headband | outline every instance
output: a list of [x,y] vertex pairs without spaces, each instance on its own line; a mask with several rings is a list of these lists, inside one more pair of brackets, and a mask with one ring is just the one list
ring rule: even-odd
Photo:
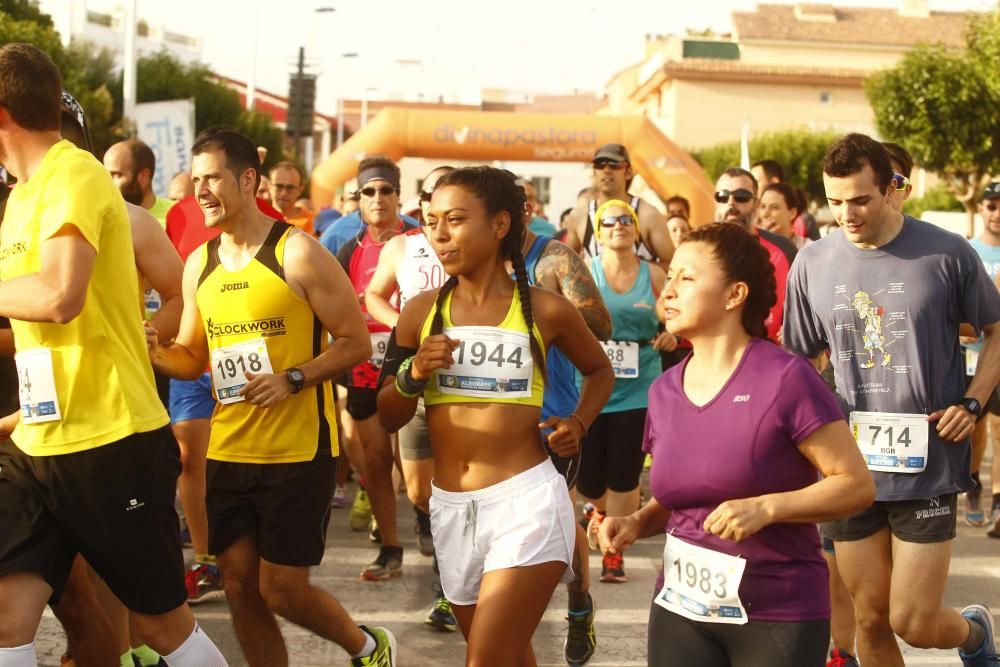
[[624,201],[616,199],[612,199],[599,206],[595,213],[593,222],[595,235],[600,236],[600,222],[602,213],[607,209],[614,206],[624,208],[632,219],[635,225],[637,234],[640,232],[638,216],[634,208],[628,203]]
[[359,190],[373,180],[383,180],[388,182],[398,191],[400,188],[400,182],[399,177],[394,170],[383,166],[371,167],[359,172],[357,179]]

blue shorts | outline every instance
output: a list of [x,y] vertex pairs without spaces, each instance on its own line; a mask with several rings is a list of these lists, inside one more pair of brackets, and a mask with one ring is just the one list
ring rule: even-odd
[[212,390],[212,383],[210,374],[206,371],[197,380],[189,381],[170,379],[169,411],[172,424],[198,419],[208,419],[212,416],[216,403]]

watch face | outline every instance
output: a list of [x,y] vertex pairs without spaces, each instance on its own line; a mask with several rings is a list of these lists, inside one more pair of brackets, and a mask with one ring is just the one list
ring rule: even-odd
[[293,383],[300,384],[304,382],[304,375],[302,371],[298,369],[290,369],[288,372],[289,377]]
[[982,407],[978,400],[972,398],[968,398],[964,400],[964,407],[969,411],[977,415],[979,415],[982,409]]

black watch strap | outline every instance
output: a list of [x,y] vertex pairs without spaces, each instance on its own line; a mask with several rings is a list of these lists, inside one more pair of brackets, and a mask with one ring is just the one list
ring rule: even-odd
[[982,415],[982,404],[975,398],[966,396],[961,401],[961,405],[969,412],[978,417]]
[[286,376],[292,386],[292,393],[295,394],[302,390],[304,383],[304,374],[299,368],[290,368],[286,370]]

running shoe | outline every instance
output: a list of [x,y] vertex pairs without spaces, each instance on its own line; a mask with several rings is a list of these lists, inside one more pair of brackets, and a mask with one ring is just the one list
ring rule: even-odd
[[141,658],[137,655],[133,653],[132,658],[134,667],[168,667],[166,662],[164,661],[162,657],[159,657],[156,663],[144,663]]
[[351,503],[346,496],[346,490],[344,486],[337,484],[331,498],[330,507],[337,509],[348,507]]
[[826,667],[859,667],[859,664],[855,657],[846,651],[835,647],[831,651],[830,656],[830,660],[826,663]]
[[369,539],[372,543],[381,544],[381,535],[379,527],[376,520],[373,516],[369,525]]
[[574,667],[586,664],[593,655],[597,644],[594,623],[596,608],[592,598],[590,599],[590,611],[582,613],[569,612],[566,619],[569,623],[567,638],[564,644],[564,656],[567,663]]
[[66,651],[63,655],[60,660],[60,667],[75,667],[78,665],[70,653],[68,647]]
[[434,556],[434,548],[431,531],[430,515],[414,507],[415,511],[415,521],[414,530],[417,536],[417,542],[420,553],[425,556]]
[[394,577],[401,576],[402,572],[403,547],[396,547],[380,546],[378,557],[361,572],[361,579],[369,581],[384,581]]
[[435,598],[434,604],[429,613],[424,621],[425,624],[441,631],[450,632],[455,632],[457,629],[457,622],[450,604],[442,592],[438,592]]
[[620,554],[608,554],[603,557],[602,566],[601,582],[608,583],[623,583],[627,582],[627,577],[624,570],[624,557]]
[[368,527],[372,517],[372,507],[367,493],[364,488],[359,486],[350,512],[349,521],[350,529],[355,532],[359,532],[363,531]]
[[188,597],[187,604],[196,604],[226,597],[221,580],[219,569],[216,565],[201,563],[196,563],[186,572],[185,583]]
[[964,519],[967,524],[974,527],[982,527],[988,524],[985,513],[982,508],[981,499],[981,491],[979,488],[966,492],[966,505],[964,513]]
[[986,533],[989,538],[1000,538],[1000,508],[994,508],[992,513],[991,520],[994,526]]
[[180,534],[182,547],[187,548],[192,548],[193,545],[189,528],[186,523],[181,527]]
[[352,667],[396,667],[396,660],[397,646],[395,637],[388,629],[381,627],[369,628],[362,625],[361,629],[373,637],[376,642],[376,649],[369,657],[355,658],[351,660]]
[[982,605],[969,605],[961,612],[962,616],[971,622],[979,624],[983,629],[985,634],[982,644],[975,652],[968,654],[959,649],[959,656],[964,667],[996,667],[1000,662],[1000,656],[996,651],[993,619],[990,610]]

